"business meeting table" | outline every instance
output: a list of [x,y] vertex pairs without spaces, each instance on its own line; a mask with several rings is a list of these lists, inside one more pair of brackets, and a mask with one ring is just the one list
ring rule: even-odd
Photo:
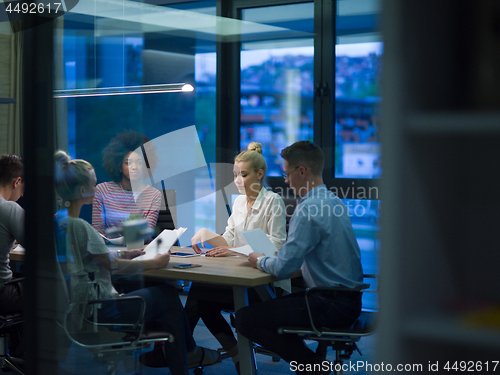
[[[268,284],[280,280],[275,277],[250,266],[246,257],[242,256],[222,257],[215,258],[202,256],[190,257],[181,257],[171,256],[169,265],[165,269],[150,270],[143,273],[145,277],[163,279],[171,279],[202,282],[214,284],[228,285],[233,287],[235,311],[249,304],[248,303],[247,287],[256,287],[257,292],[264,300],[272,297],[267,288]],[[254,355],[252,346],[248,339],[238,333],[238,340],[240,360],[240,371],[242,375],[250,375],[256,373]],[[179,247],[173,246],[171,252],[186,252],[195,253],[192,248]],[[189,263],[198,264],[202,267],[187,268],[183,269],[175,268],[176,265],[185,264]]]
[[[247,288],[254,287],[263,300],[274,297],[267,285],[279,280],[275,277],[250,266],[245,256],[220,257],[216,258],[203,256],[187,257],[171,256],[170,263],[166,268],[146,271],[142,273],[146,278],[192,281],[232,286],[234,294],[234,303],[236,311],[248,304]],[[238,333],[238,338],[240,361],[240,371],[242,375],[256,375],[255,360],[252,346],[250,341]],[[10,260],[16,262],[22,262],[24,258],[24,252],[13,249],[10,253]],[[193,248],[172,246],[171,252],[185,252],[194,253]],[[187,268],[175,268],[176,265],[187,264],[191,263],[201,265],[201,267]],[[110,250],[121,249],[126,247],[110,246]]]

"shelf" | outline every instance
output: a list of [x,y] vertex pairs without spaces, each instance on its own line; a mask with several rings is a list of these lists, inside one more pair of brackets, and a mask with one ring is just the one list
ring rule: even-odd
[[418,113],[410,113],[406,118],[406,129],[410,134],[421,135],[444,134],[449,135],[472,134],[496,134],[500,135],[500,112],[471,112],[440,112]]
[[16,102],[16,100],[12,98],[0,98],[0,104],[15,104]]
[[413,339],[426,340],[436,342],[442,342],[447,344],[451,344],[477,347],[491,350],[492,347],[500,347],[500,331],[489,330],[485,328],[466,326],[460,321],[460,316],[452,317],[448,315],[444,316],[431,316],[427,315],[424,317],[409,318],[403,322],[403,332],[406,337]]

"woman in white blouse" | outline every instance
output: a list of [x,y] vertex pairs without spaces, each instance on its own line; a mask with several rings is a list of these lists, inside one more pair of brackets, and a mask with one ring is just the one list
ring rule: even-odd
[[[207,256],[221,257],[234,254],[229,248],[248,244],[240,232],[261,228],[278,250],[286,242],[286,225],[285,208],[283,200],[279,195],[267,190],[263,185],[267,169],[266,161],[262,155],[262,147],[260,143],[253,142],[248,146],[248,150],[241,153],[235,158],[233,171],[235,184],[242,195],[236,199],[225,231],[221,236],[206,229],[199,230],[192,239],[193,249],[198,252],[202,252],[197,243],[201,242],[201,247],[205,247],[206,242],[215,248],[206,251]],[[221,310],[234,310],[232,287],[193,283],[185,306],[193,331],[200,317],[207,327],[232,358],[238,373],[239,367],[237,342],[230,326],[222,315]],[[254,290],[249,290],[249,300],[261,301]]]
[[231,215],[228,220],[228,224],[223,234],[219,235],[204,228],[197,232],[191,241],[195,251],[201,253],[198,243],[204,248],[206,243],[214,247],[206,252],[206,256],[213,256],[217,257],[235,254],[229,248],[248,244],[240,232],[258,228],[261,228],[278,250],[286,242],[286,225],[285,208],[283,200],[279,195],[266,189],[263,185],[267,169],[266,161],[262,155],[262,147],[260,143],[252,142],[246,151],[241,152],[235,159],[233,170],[234,182],[241,195],[237,197],[233,206]]

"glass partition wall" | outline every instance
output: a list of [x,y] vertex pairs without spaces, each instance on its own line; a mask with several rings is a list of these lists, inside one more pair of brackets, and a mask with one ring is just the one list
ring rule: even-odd
[[[103,151],[113,138],[127,131],[133,131],[144,135],[155,150],[158,164],[148,170],[147,183],[159,190],[175,190],[175,202],[170,202],[171,207],[182,206],[182,210],[177,210],[177,221],[190,229],[185,237],[190,239],[197,227],[214,226],[207,218],[207,208],[214,204],[209,165],[215,163],[215,88],[216,66],[215,40],[216,30],[215,1],[187,2],[162,6],[131,1],[113,2],[95,0],[80,2],[59,24],[59,30],[55,37],[56,53],[56,71],[55,104],[58,115],[58,147],[67,150],[71,156],[88,160],[95,168],[98,184],[113,179],[103,166]],[[101,95],[92,89],[120,88],[124,90]],[[90,221],[91,208],[84,207],[83,217]],[[184,89],[170,91],[172,83],[184,85]],[[201,155],[194,155],[193,144]]]
[[[157,225],[153,225],[153,233],[144,236],[146,244],[167,225],[163,220],[172,221],[174,227],[187,227],[186,231],[179,241],[181,245],[191,245],[190,239],[199,228],[204,227],[214,230],[217,170],[226,166],[216,166],[215,153],[216,50],[217,32],[232,27],[217,21],[215,1],[182,2],[174,4],[155,4],[131,1],[81,0],[71,11],[54,22],[53,39],[54,80],[53,84],[54,134],[53,150],[63,150],[74,160],[82,159],[90,163],[94,171],[97,188],[88,187],[95,196],[93,205],[90,198],[79,212],[79,217],[95,227],[109,240],[107,244],[111,254],[119,255],[118,250],[130,245],[123,232],[112,234],[103,227],[123,228],[144,212],[160,209]],[[81,267],[77,255],[68,248],[67,227],[73,225],[70,199],[57,196],[51,211],[55,213],[54,246],[47,253],[47,259],[52,258],[49,278],[54,281],[50,286],[58,315],[37,320],[39,330],[46,336],[47,319],[51,319],[54,335],[51,351],[47,351],[39,340],[36,350],[39,374],[51,367],[51,373],[66,371],[74,374],[107,373],[109,364],[116,363],[118,373],[130,373],[138,363],[138,354],[124,351],[118,354],[107,351],[105,338],[96,342],[95,332],[81,332],[86,323],[66,319],[67,295],[81,292],[68,275]],[[138,289],[146,284],[141,276],[111,276],[120,293],[130,291],[128,285]],[[56,183],[73,178],[68,170],[61,173],[57,165],[53,175]],[[90,281],[97,280],[97,270],[80,269]],[[52,150],[45,158],[48,166],[54,158]],[[130,186],[124,185],[121,176],[127,174]],[[119,205],[131,206],[130,210],[122,210]],[[49,306],[39,306],[41,310],[51,311]],[[93,315],[83,311],[81,317]],[[171,215],[164,214],[168,206]],[[78,331],[78,337],[70,334]]]
[[[380,126],[378,112],[382,46],[378,31],[378,0],[301,1],[138,1],[80,0],[70,12],[43,27],[44,33],[26,33],[25,62],[34,55],[42,70],[24,73],[37,89],[27,95],[26,104],[36,111],[25,116],[25,133],[36,136],[25,141],[27,166],[38,174],[27,178],[28,233],[34,233],[32,247],[44,247],[38,252],[26,256],[27,271],[36,276],[35,283],[28,284],[28,293],[38,301],[30,319],[33,327],[37,328],[31,348],[33,355],[31,362],[40,372],[50,364],[76,374],[105,372],[96,350],[78,347],[69,340],[63,328],[67,266],[73,260],[67,258],[64,230],[66,206],[53,195],[53,151],[64,150],[73,158],[87,160],[94,168],[97,185],[116,180],[103,158],[112,139],[130,131],[145,136],[142,146],[134,150],[143,164],[141,186],[150,186],[160,192],[161,210],[170,209],[175,226],[188,228],[179,241],[181,245],[190,245],[191,236],[201,227],[223,232],[235,190],[232,184],[232,162],[235,155],[253,140],[264,144],[271,188],[283,188],[281,149],[298,140],[310,140],[320,144],[326,155],[325,182],[348,206],[361,250],[366,273],[377,273],[380,203],[375,179],[380,177]],[[129,373],[137,358],[126,358],[118,367],[118,373]],[[91,203],[82,207],[80,217],[90,223],[94,222]],[[120,226],[136,216],[132,212],[116,216]],[[54,73],[52,83],[39,77],[47,66]],[[29,191],[30,184],[44,187],[39,191]],[[131,282],[144,285],[139,277]],[[53,343],[51,351],[46,342]]]

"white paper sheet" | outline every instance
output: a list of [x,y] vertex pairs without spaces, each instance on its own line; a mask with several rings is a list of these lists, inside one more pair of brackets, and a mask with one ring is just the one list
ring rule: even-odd
[[258,253],[262,253],[267,256],[274,256],[277,250],[273,243],[269,239],[260,227],[256,229],[254,229],[247,231],[241,232],[241,233],[247,241],[249,245],[253,251]]
[[21,252],[25,252],[25,248],[21,245],[19,244],[14,248],[13,249],[13,250]]
[[133,259],[137,260],[145,260],[154,258],[158,254],[162,254],[168,252],[175,242],[180,238],[187,228],[182,227],[174,230],[170,230],[166,229],[161,232],[153,241],[146,246],[144,250],[147,253]]
[[242,254],[247,256],[252,252],[253,252],[252,248],[248,245],[244,245],[244,246],[229,248],[229,250]]
[[[258,253],[262,253],[266,256],[274,256],[277,250],[273,243],[269,239],[265,233],[263,232],[261,228],[251,230],[247,231],[241,233],[247,241],[250,247],[253,251]],[[274,283],[274,285],[280,287],[290,293],[291,293],[291,283],[290,279],[286,279]]]

